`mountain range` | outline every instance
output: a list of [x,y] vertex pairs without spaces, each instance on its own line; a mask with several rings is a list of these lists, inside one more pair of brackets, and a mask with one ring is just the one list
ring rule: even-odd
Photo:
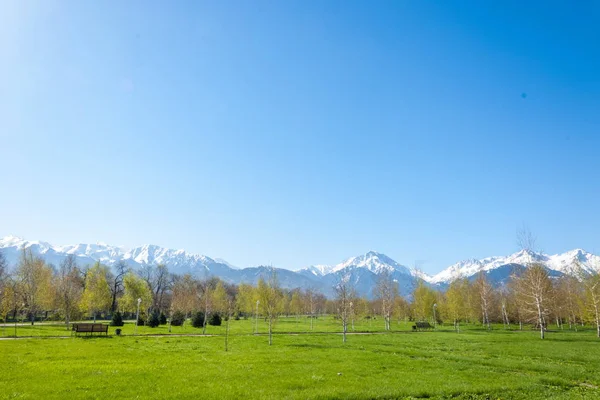
[[[452,265],[435,275],[428,275],[416,269],[402,265],[385,255],[374,251],[348,259],[336,265],[314,265],[295,271],[276,267],[279,282],[283,288],[314,288],[329,296],[333,294],[333,285],[343,276],[349,275],[352,283],[360,295],[371,297],[378,275],[384,270],[388,270],[393,280],[397,282],[400,294],[406,296],[410,294],[419,278],[432,286],[443,290],[454,278],[461,277],[472,279],[482,270],[493,283],[500,284],[506,282],[513,271],[524,268],[531,262],[539,262],[546,266],[551,277],[557,277],[570,272],[576,261],[586,270],[600,270],[600,257],[581,249],[576,249],[561,254],[549,255],[524,250],[505,257],[500,256],[481,259],[468,259]],[[216,276],[230,283],[243,283],[256,284],[259,278],[266,275],[269,267],[263,266],[244,268],[234,267],[225,260],[152,245],[144,245],[131,249],[99,243],[57,246],[41,241],[31,241],[12,236],[8,236],[0,239],[0,251],[4,254],[10,265],[17,265],[22,249],[30,249],[34,255],[42,257],[48,263],[58,265],[69,255],[74,255],[79,265],[83,266],[99,262],[111,267],[121,261],[136,270],[146,265],[166,264],[171,272],[179,274],[189,273],[198,277]]]

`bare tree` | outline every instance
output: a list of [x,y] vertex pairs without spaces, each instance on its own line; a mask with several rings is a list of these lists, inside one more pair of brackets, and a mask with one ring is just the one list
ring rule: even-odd
[[516,240],[518,248],[523,250],[530,254],[537,251],[536,242],[537,242],[537,238],[525,224],[521,228],[517,230],[517,238]]
[[334,289],[336,296],[335,300],[337,313],[337,317],[341,320],[342,325],[343,343],[347,341],[346,335],[348,330],[348,322],[351,320],[353,303],[352,301],[355,296],[350,274],[346,274],[339,277],[338,281],[334,287]]
[[394,281],[390,272],[388,269],[384,269],[379,273],[375,289],[376,296],[381,302],[381,310],[385,325],[385,330],[390,330],[390,323],[395,299],[398,294],[398,286]]
[[534,322],[539,326],[541,339],[545,339],[546,320],[549,313],[549,307],[553,293],[553,288],[546,269],[544,266],[538,263],[534,263],[525,269],[521,275],[514,275],[513,278],[517,292],[524,310],[530,320]]
[[491,329],[490,320],[490,312],[492,305],[494,291],[492,286],[487,279],[484,272],[480,271],[477,278],[475,282],[475,286],[477,289],[479,297],[479,302],[481,310],[482,316],[482,322],[487,328],[489,330]]
[[174,277],[172,292],[172,297],[171,306],[169,312],[171,320],[174,311],[180,311],[184,313],[186,317],[189,317],[194,309],[195,309],[198,302],[197,289],[197,283],[189,273],[181,277]]
[[110,310],[111,314],[115,312],[117,308],[117,298],[123,294],[123,280],[129,269],[126,263],[121,259],[114,267],[115,273],[110,282],[111,299],[111,303]]
[[74,255],[70,254],[61,264],[56,279],[57,301],[59,308],[64,312],[66,328],[69,329],[69,325],[71,320],[72,315],[76,312],[81,299],[84,287],[84,281],[81,272],[78,267]]
[[272,336],[273,326],[280,312],[281,312],[283,296],[282,292],[279,286],[279,282],[277,276],[276,271],[273,267],[269,267],[267,280],[265,280],[261,277],[258,282],[257,288],[259,300],[259,304],[268,323],[269,339],[269,345],[272,345]]
[[213,311],[214,296],[214,292],[216,287],[219,282],[219,279],[214,277],[209,279],[208,277],[203,280],[198,282],[198,287],[197,295],[202,305],[204,313],[203,334],[207,333],[206,332],[206,328],[209,316],[209,313]]

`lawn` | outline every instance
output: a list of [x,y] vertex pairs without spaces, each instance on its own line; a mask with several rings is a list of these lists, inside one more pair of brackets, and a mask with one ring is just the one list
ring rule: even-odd
[[[458,335],[445,326],[434,332],[411,332],[408,324],[397,326],[397,332],[385,334],[350,335],[344,345],[339,334],[327,333],[337,327],[334,320],[320,320],[314,328],[324,333],[306,333],[307,321],[290,318],[279,321],[272,346],[268,346],[266,336],[247,334],[253,330],[253,321],[232,321],[228,352],[224,351],[223,327],[208,327],[207,332],[218,336],[203,337],[131,335],[105,338],[37,338],[14,340],[0,340],[0,398],[96,398],[101,399],[124,398],[174,398],[257,398],[324,399],[333,398],[366,399],[376,398],[541,399],[600,399],[600,343],[591,329],[576,333],[568,331],[549,332],[546,340],[540,340],[535,331],[506,331],[497,327],[491,333],[471,325]],[[48,326],[33,328],[43,336],[59,330],[64,335],[64,328]],[[199,332],[192,327],[174,328],[172,333]],[[363,321],[357,328],[367,330],[370,323]],[[127,324],[124,332],[132,333],[133,325]],[[379,327],[371,321],[370,330]],[[140,326],[139,333],[149,333]],[[259,332],[264,329],[264,324],[259,324]]]

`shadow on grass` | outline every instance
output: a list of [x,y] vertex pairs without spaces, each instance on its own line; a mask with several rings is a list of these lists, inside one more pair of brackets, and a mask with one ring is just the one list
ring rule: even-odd
[[107,339],[112,339],[113,337],[112,335],[108,336],[104,336],[96,335],[98,336],[93,336],[89,335],[91,336],[72,336],[75,338],[86,340]]

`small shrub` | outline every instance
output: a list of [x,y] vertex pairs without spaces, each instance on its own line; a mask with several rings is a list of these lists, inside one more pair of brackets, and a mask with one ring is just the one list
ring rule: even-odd
[[161,312],[159,317],[159,321],[160,325],[165,325],[167,323],[167,319],[166,315],[162,312]]
[[139,316],[138,320],[137,321],[137,326],[143,326],[145,323],[145,321],[142,316]]
[[157,312],[153,312],[149,319],[147,323],[147,326],[153,328],[158,327],[160,322],[158,313]]
[[203,312],[196,312],[193,317],[192,319],[192,323],[193,327],[197,328],[201,328],[204,326],[204,322],[205,316]]
[[179,311],[176,311],[172,314],[171,319],[171,325],[174,326],[181,326],[184,324],[185,320],[185,316],[183,312]]
[[123,319],[121,313],[117,311],[113,314],[112,319],[110,325],[112,326],[116,326],[120,327],[124,325]]
[[222,320],[221,316],[217,313],[213,313],[210,317],[208,321],[208,324],[214,326],[219,326],[222,324]]

